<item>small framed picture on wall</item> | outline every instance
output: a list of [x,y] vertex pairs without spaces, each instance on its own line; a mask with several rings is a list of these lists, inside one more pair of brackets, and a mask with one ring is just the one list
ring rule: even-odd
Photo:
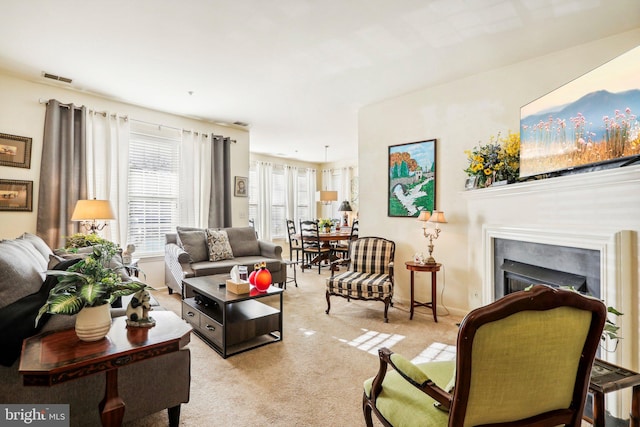
[[237,197],[248,197],[248,179],[247,177],[235,176],[234,189],[234,196]]
[[25,181],[0,179],[0,211],[32,211],[33,181]]
[[0,133],[0,166],[5,166],[25,168],[30,169],[32,138],[12,135]]

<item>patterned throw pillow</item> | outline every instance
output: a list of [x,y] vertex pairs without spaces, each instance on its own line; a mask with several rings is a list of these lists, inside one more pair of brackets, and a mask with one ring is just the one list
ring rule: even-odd
[[233,254],[226,231],[220,231],[212,229],[207,229],[206,233],[207,235],[207,241],[209,252],[209,261],[217,261],[234,258]]

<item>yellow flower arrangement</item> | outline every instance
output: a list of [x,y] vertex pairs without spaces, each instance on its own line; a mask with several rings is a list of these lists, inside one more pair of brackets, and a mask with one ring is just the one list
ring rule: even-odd
[[468,176],[477,176],[477,187],[483,187],[492,182],[505,180],[510,183],[515,181],[519,175],[520,137],[518,133],[511,133],[510,130],[506,137],[501,137],[499,132],[497,137],[491,136],[489,143],[485,145],[480,144],[472,150],[465,150],[469,163],[468,167],[464,170]]

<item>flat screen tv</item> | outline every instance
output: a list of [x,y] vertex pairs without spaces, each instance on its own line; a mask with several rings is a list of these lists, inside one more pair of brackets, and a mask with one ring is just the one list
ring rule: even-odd
[[521,108],[520,123],[521,150],[520,157],[520,178],[579,170],[598,165],[621,165],[640,159],[640,124],[638,120],[640,113],[640,47],[636,47],[590,72],[531,102]]

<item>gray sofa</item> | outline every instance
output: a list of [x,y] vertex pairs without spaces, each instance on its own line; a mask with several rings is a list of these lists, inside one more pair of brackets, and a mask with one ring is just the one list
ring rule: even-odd
[[183,278],[229,273],[235,265],[245,265],[251,271],[256,263],[265,262],[272,276],[272,283],[283,285],[286,281],[286,266],[282,261],[282,247],[273,243],[257,239],[254,227],[233,227],[217,229],[226,232],[232,253],[228,258],[214,261],[210,261],[207,239],[207,233],[205,229],[189,227],[177,227],[176,233],[166,233],[165,252],[165,282],[170,294],[174,291],[182,293],[182,282]]
[[[39,331],[33,327],[36,312],[41,305],[41,297],[47,297],[51,279],[46,280],[44,272],[60,262],[41,238],[27,233],[15,239],[0,241],[0,342],[1,361],[0,370],[0,404],[70,404],[70,426],[93,426],[100,425],[98,406],[105,393],[105,373],[99,373],[52,386],[24,386],[22,376],[18,373],[19,366],[20,344],[23,337],[43,332],[73,328],[76,316],[58,315],[50,316]],[[190,389],[190,352],[187,347],[179,351],[123,366],[118,370],[118,390],[125,403],[124,422],[131,421],[167,409],[169,416],[168,425],[178,425],[181,404],[188,402]],[[112,309],[112,316],[125,314],[123,309]]]

